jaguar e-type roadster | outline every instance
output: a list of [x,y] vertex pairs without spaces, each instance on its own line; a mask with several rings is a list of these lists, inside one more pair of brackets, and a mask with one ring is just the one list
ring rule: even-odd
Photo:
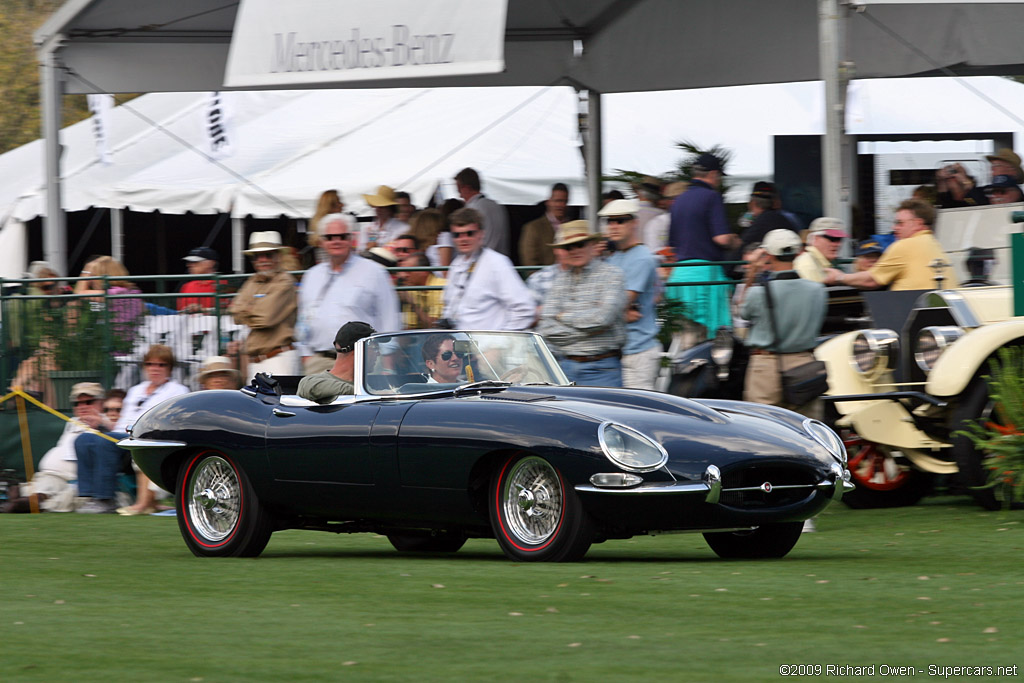
[[803,522],[851,489],[842,440],[825,424],[776,407],[733,401],[695,401],[657,392],[570,385],[541,337],[528,333],[425,330],[367,337],[355,345],[354,393],[321,405],[293,394],[292,379],[261,375],[240,391],[203,391],[170,399],[141,415],[122,444],[152,481],[175,494],[180,529],[188,547],[198,556],[257,556],[277,529],[382,533],[400,551],[454,552],[469,538],[494,537],[508,558],[519,561],[573,561],[582,558],[594,542],[672,531],[702,532],[711,548],[723,558],[772,558],[786,556],[799,538]]

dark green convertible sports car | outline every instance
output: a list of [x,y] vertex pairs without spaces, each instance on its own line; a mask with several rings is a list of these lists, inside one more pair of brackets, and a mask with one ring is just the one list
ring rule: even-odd
[[383,534],[401,551],[455,552],[468,538],[495,537],[508,558],[520,561],[569,561],[581,559],[594,542],[668,531],[701,531],[716,554],[729,558],[783,557],[796,544],[804,521],[851,489],[842,441],[824,424],[775,407],[732,401],[693,401],[653,391],[570,386],[541,337],[531,333],[442,331],[418,331],[368,337],[356,346],[355,393],[322,406],[283,391],[288,381],[261,376],[239,391],[203,391],[170,399],[142,415],[123,444],[148,476],[175,495],[181,532],[189,548],[198,556],[254,556],[261,553],[275,530],[294,528]]

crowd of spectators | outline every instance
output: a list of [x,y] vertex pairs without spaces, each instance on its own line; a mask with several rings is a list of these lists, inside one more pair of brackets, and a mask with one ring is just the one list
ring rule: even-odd
[[[362,198],[374,209],[374,221],[356,224],[336,190],[323,192],[307,228],[309,267],[297,280],[295,255],[276,231],[253,232],[246,250],[254,271],[235,293],[219,274],[220,256],[206,245],[191,250],[185,260],[189,276],[171,309],[111,295],[139,294],[124,266],[107,255],[90,258],[73,290],[83,298],[62,314],[80,326],[101,300],[113,337],[130,335],[146,305],[150,313],[201,313],[227,316],[246,331],[241,340],[204,362],[195,378],[203,389],[232,389],[258,372],[305,376],[298,391],[314,400],[352,392],[352,345],[368,334],[418,328],[517,330],[533,329],[545,338],[568,378],[576,383],[654,390],[665,350],[660,336],[659,301],[684,305],[683,345],[710,339],[722,325],[735,327],[752,352],[744,396],[749,400],[781,405],[780,372],[807,359],[825,314],[825,285],[841,285],[863,289],[928,289],[940,278],[955,285],[952,270],[933,265],[944,253],[932,233],[937,207],[1020,201],[1021,161],[1010,149],[989,156],[993,182],[982,188],[956,163],[938,171],[935,188],[923,187],[895,210],[894,243],[876,234],[851,245],[852,267],[836,265],[842,248],[852,237],[841,219],[820,216],[806,229],[782,205],[776,186],[766,181],[755,184],[739,226],[730,226],[720,188],[724,174],[722,160],[709,153],[696,158],[689,183],[642,179],[629,198],[614,190],[594,220],[570,220],[568,186],[556,182],[542,204],[543,214],[521,227],[515,255],[520,264],[537,267],[526,280],[514,267],[508,212],[482,192],[482,177],[472,168],[463,169],[454,178],[460,199],[417,210],[408,194],[384,185]],[[94,383],[76,383],[71,392],[73,418],[20,497],[45,509],[144,514],[156,510],[161,493],[137,471],[134,504],[117,504],[119,475],[131,475],[130,459],[115,443],[129,423],[161,400],[190,390],[172,378],[176,363],[172,349],[155,343],[142,356],[142,381],[119,393]],[[46,337],[42,324],[54,310],[41,295],[62,292],[56,271],[36,264],[31,294],[10,333],[35,352],[19,366],[13,385],[44,394],[39,374],[57,368],[56,339]],[[449,381],[457,360],[439,361],[453,337],[440,333],[429,350],[429,381]],[[979,253],[974,261],[990,267],[992,256]],[[722,267],[722,261],[743,261],[739,268]],[[385,344],[379,366],[390,367]]]

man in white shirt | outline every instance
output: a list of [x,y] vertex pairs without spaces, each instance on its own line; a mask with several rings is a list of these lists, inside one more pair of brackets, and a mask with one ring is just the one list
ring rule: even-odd
[[485,220],[477,210],[467,207],[456,211],[449,217],[457,254],[448,272],[448,279],[443,292],[444,304],[444,317],[454,329],[491,330],[523,330],[534,324],[535,306],[532,295],[508,257],[485,246]]
[[481,191],[481,182],[478,172],[471,168],[465,168],[454,177],[458,193],[465,203],[465,207],[474,209],[482,215],[483,219],[481,225],[485,230],[485,237],[484,246],[511,258],[511,243],[507,212],[502,206],[493,200],[486,197]]
[[353,252],[353,230],[347,218],[341,214],[332,214],[323,218],[321,243],[327,254],[327,260],[313,267],[305,274],[299,292],[299,347],[303,360],[303,372],[307,375],[326,370],[333,366],[336,356],[333,342],[337,330],[348,321],[364,321],[380,332],[394,332],[402,329],[399,301],[387,269]]

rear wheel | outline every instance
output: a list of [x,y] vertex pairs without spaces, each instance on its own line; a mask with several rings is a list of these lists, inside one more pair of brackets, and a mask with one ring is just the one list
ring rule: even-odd
[[888,508],[914,505],[930,490],[933,480],[932,475],[915,468],[895,451],[876,443],[865,440],[852,431],[843,432],[843,439],[848,455],[848,468],[856,489],[844,495],[842,499],[845,504],[854,509]]
[[803,522],[788,522],[764,525],[749,531],[704,533],[704,538],[713,551],[722,559],[751,559],[780,558],[789,553],[799,539],[803,528]]
[[246,474],[230,457],[214,451],[204,451],[190,457],[180,471],[176,495],[179,527],[187,545],[195,555],[203,557],[257,557],[265,547],[273,530],[272,520],[261,505]]
[[388,534],[387,538],[396,550],[404,552],[456,552],[464,545],[467,539],[462,533],[444,532],[436,535],[425,536],[393,534]]
[[567,485],[560,472],[546,460],[534,455],[519,454],[509,458],[498,470],[492,478],[489,503],[492,529],[504,553],[511,559],[518,561],[549,561],[558,562],[577,561],[583,557],[593,542],[594,535],[591,522],[573,489]]

